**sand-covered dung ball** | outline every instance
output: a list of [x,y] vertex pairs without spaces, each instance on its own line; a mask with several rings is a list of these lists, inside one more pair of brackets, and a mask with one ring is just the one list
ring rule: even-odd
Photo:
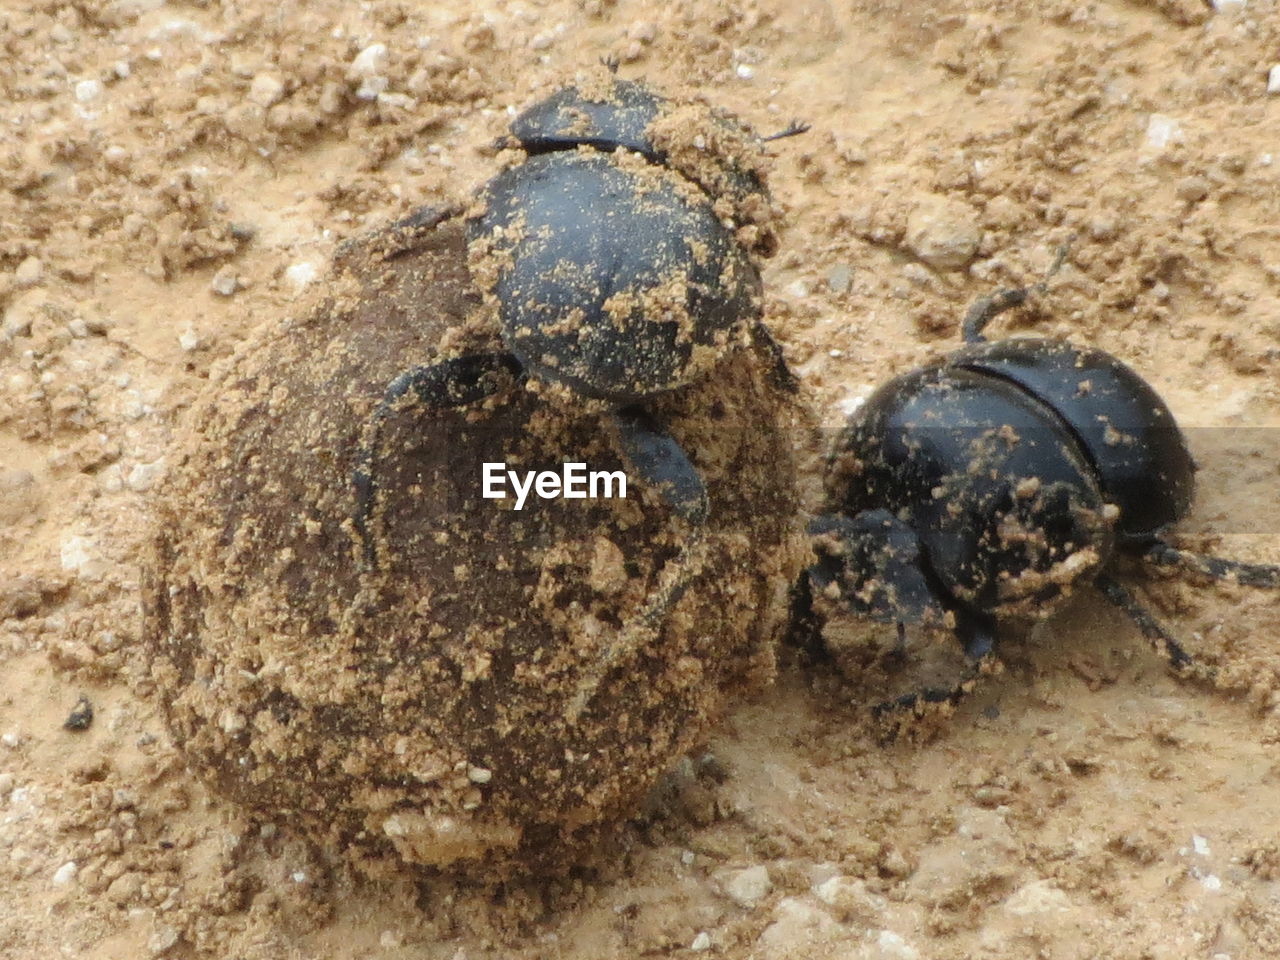
[[145,570],[144,640],[172,734],[195,771],[258,818],[285,821],[343,849],[370,868],[391,851],[410,863],[491,872],[525,864],[566,865],[609,824],[628,814],[663,772],[702,737],[720,710],[769,678],[788,591],[800,563],[791,447],[784,430],[790,407],[760,349],[746,344],[728,351],[708,376],[645,404],[689,454],[708,491],[705,558],[682,595],[646,640],[604,670],[586,706],[574,702],[613,642],[645,608],[688,534],[661,497],[630,473],[626,498],[550,499],[484,499],[483,464],[500,463],[522,475],[582,462],[592,471],[627,471],[607,409],[512,377],[485,399],[443,410],[405,401],[382,418],[373,458],[378,493],[365,538],[357,528],[353,472],[388,384],[408,368],[450,357],[503,351],[497,324],[469,274],[463,223],[422,217],[417,228],[383,231],[353,245],[339,259],[330,299],[305,320],[268,324],[216,374],[192,413],[158,503],[152,554]]

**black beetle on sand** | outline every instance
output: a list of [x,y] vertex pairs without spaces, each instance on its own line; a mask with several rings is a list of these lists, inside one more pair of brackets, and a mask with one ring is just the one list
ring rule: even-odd
[[1179,550],[1165,538],[1170,528],[1187,515],[1193,500],[1195,463],[1167,405],[1138,374],[1109,353],[1042,338],[986,339],[982,331],[995,316],[1024,302],[1030,289],[1004,290],[975,302],[962,324],[965,347],[880,386],[851,416],[832,453],[827,474],[828,512],[814,519],[810,528],[817,557],[801,584],[819,615],[842,610],[898,625],[900,649],[907,624],[946,626],[960,639],[969,668],[951,688],[929,688],[878,704],[873,710],[880,719],[962,699],[977,677],[993,665],[1000,620],[1041,618],[1051,613],[1074,586],[1093,583],[1107,600],[1126,613],[1180,675],[1210,678],[1213,671],[1190,655],[1108,570],[1118,552],[1255,587],[1280,587],[1280,567],[1243,563]]

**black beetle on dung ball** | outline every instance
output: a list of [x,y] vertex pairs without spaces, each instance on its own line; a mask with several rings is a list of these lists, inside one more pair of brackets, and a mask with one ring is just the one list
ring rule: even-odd
[[[428,209],[343,247],[327,301],[302,321],[267,325],[219,371],[195,409],[158,508],[153,554],[145,572],[144,635],[170,727],[194,769],[260,819],[288,819],[375,871],[389,850],[410,864],[498,875],[525,868],[562,869],[574,864],[700,736],[729,701],[769,680],[788,589],[802,565],[784,364],[761,323],[758,264],[773,238],[761,139],[711,107],[662,99],[641,84],[603,75],[558,92],[515,119],[520,155],[483,190],[467,216]],[[497,460],[532,468],[576,462],[632,474],[627,499],[541,500],[519,511],[482,496],[481,466]],[[709,167],[695,180],[675,172],[678,122]],[[573,135],[562,160],[546,142]]]

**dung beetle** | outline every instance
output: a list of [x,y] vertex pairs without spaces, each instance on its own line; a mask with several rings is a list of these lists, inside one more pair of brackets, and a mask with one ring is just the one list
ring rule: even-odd
[[952,629],[963,646],[968,668],[954,687],[925,689],[877,704],[873,711],[880,720],[933,703],[957,703],[992,666],[1000,621],[1038,619],[1051,614],[1074,587],[1092,582],[1107,600],[1125,612],[1179,675],[1212,678],[1212,670],[1192,657],[1108,571],[1118,553],[1256,587],[1280,587],[1280,567],[1233,561],[1177,549],[1165,537],[1193,502],[1195,463],[1167,405],[1137,373],[1109,353],[1042,338],[986,339],[982,331],[996,315],[1023,303],[1032,288],[1003,290],[975,302],[962,324],[964,348],[895,378],[876,390],[852,415],[835,443],[826,474],[827,510],[809,525],[817,558],[801,581],[800,594],[819,618],[840,611],[897,624],[900,652],[908,623]]
[[371,419],[353,475],[356,503],[353,518],[368,569],[378,564],[378,448],[384,422],[408,404],[440,410],[474,404],[520,381],[559,393],[573,403],[595,403],[613,426],[620,452],[644,486],[656,491],[686,530],[682,546],[644,609],[602,657],[597,675],[585,681],[573,713],[581,710],[616,659],[650,639],[703,561],[707,493],[695,466],[661,422],[646,409],[646,403],[707,376],[733,348],[763,348],[778,382],[794,391],[794,380],[763,321],[759,259],[774,253],[776,215],[764,183],[764,142],[805,130],[800,124],[763,139],[727,113],[663,98],[640,82],[621,79],[609,68],[563,89],[517,115],[510,127],[516,148],[511,164],[482,187],[467,220],[470,269],[499,328],[504,351],[453,355],[408,368],[390,382]]

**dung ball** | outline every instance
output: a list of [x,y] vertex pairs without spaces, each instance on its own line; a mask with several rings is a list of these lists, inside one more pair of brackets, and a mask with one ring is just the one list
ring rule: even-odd
[[[661,497],[630,474],[627,495],[591,499],[485,498],[484,463],[503,464],[521,474],[581,462],[600,472],[627,471],[606,409],[514,378],[487,398],[444,410],[406,400],[385,413],[374,450],[378,505],[363,535],[358,527],[353,472],[388,384],[409,368],[467,354],[503,352],[498,326],[469,274],[463,224],[423,214],[342,250],[323,304],[302,320],[266,324],[217,371],[191,411],[158,500],[144,575],[143,648],[174,740],[195,772],[256,819],[287,822],[374,872],[400,861],[459,872],[568,868],[632,811],[662,774],[701,739],[724,708],[770,680],[789,587],[802,562],[786,399],[754,346],[729,351],[710,375],[647,404],[690,456],[709,493],[703,561],[647,639],[600,669],[611,643],[640,615],[681,553],[682,529]],[[601,674],[587,704],[578,702],[585,678]]]

